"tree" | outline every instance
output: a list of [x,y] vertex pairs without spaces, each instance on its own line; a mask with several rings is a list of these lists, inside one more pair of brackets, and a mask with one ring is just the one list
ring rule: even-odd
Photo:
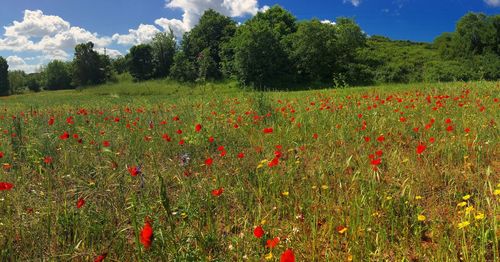
[[335,26],[329,24],[325,24],[316,19],[298,24],[298,29],[295,33],[291,35],[290,40],[292,44],[291,57],[296,66],[296,69],[300,80],[308,82],[313,81],[325,83],[331,81],[332,72],[334,71],[336,57],[336,48],[337,40]]
[[42,87],[41,84],[41,74],[39,73],[33,73],[28,75],[26,84],[29,90],[30,90],[34,92],[40,92]]
[[152,48],[152,52],[154,63],[154,76],[158,78],[163,78],[168,76],[170,72],[170,69],[173,63],[173,59],[176,51],[177,45],[172,29],[167,33],[163,32],[161,33],[157,33],[150,44]]
[[71,64],[67,63],[57,60],[53,60],[48,64],[43,72],[45,78],[45,82],[44,86],[46,90],[57,90],[68,89],[73,88],[71,84],[72,80],[71,73]]
[[114,71],[118,74],[122,74],[128,71],[130,56],[130,54],[125,55],[127,56],[120,56],[112,60],[111,59],[111,64]]
[[103,83],[107,80],[110,75],[109,71],[111,68],[109,65],[109,59],[104,59],[108,56],[100,55],[93,49],[94,45],[92,42],[85,43],[79,44],[75,47],[75,56],[73,62],[73,74],[74,82],[78,85],[84,86],[87,85],[95,85]]
[[496,41],[497,33],[491,19],[489,19],[486,15],[479,13],[468,13],[459,20],[456,26],[456,32],[454,35],[454,40],[456,49],[455,53],[460,56],[482,55],[488,51],[494,51],[497,47],[495,41]]
[[130,50],[130,63],[129,70],[135,81],[141,81],[151,79],[153,76],[154,62],[153,64],[152,46],[144,44],[133,46]]
[[[200,54],[204,51],[209,50],[208,54],[214,63],[210,68],[205,68],[207,78],[212,79],[219,79],[223,76],[220,67],[221,60],[220,53],[223,45],[230,40],[235,33],[236,29],[236,23],[228,17],[222,15],[211,9],[208,9],[202,16],[198,24],[189,32],[184,35],[182,43],[182,49],[184,53],[195,65],[198,72],[200,65],[198,62],[200,59]],[[207,54],[203,57],[208,60]]]
[[197,77],[197,73],[196,68],[194,64],[187,56],[183,51],[182,51],[176,53],[174,57],[174,61],[173,65],[171,69],[170,77],[173,79],[183,82],[194,81]]
[[230,47],[234,56],[232,67],[237,78],[242,84],[248,84],[260,89],[271,88],[275,88],[286,85],[294,81],[294,66],[290,58],[289,52],[291,48],[291,44],[287,40],[289,35],[296,31],[295,18],[288,12],[278,6],[274,6],[263,13],[259,13],[243,25],[239,27],[236,34],[231,40]]
[[13,94],[17,94],[22,93],[22,91],[26,88],[27,76],[25,72],[21,70],[12,70],[14,71],[9,71],[8,78],[9,76],[10,89],[10,93]]
[[9,66],[6,60],[1,56],[0,57],[0,96],[5,96],[9,95],[10,86],[9,81],[8,74],[8,70]]

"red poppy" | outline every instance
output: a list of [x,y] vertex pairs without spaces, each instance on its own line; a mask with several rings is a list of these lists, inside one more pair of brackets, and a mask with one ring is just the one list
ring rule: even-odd
[[433,137],[432,136],[429,140],[430,143],[434,143],[435,142],[435,138]]
[[47,164],[51,164],[53,160],[52,157],[48,156],[47,155],[44,159],[44,163]]
[[386,138],[382,135],[381,135],[376,139],[380,142],[383,142],[385,139]]
[[277,237],[273,238],[275,239],[268,239],[266,242],[266,247],[273,249],[271,248],[273,248],[279,243],[280,239]]
[[470,128],[465,128],[464,131],[465,133],[469,133],[470,132]]
[[205,165],[209,166],[213,164],[213,159],[211,158],[209,158],[205,160]]
[[105,147],[109,147],[110,146],[110,142],[106,140],[107,141],[103,141],[103,146]]
[[168,142],[171,142],[171,137],[167,134],[163,134],[162,137],[162,139]]
[[213,143],[214,141],[214,137],[210,136],[212,137],[208,137],[210,138],[208,139],[210,143]]
[[49,127],[50,126],[54,124],[55,120],[54,117],[50,117],[49,121],[48,122]]
[[140,241],[144,246],[147,249],[151,247],[153,239],[153,229],[149,221],[146,221],[140,233]]
[[197,124],[195,127],[195,131],[198,132],[200,132],[202,128],[201,124]]
[[105,261],[103,260],[107,257],[107,253],[103,253],[102,255],[97,256],[94,260],[94,262],[100,262]]
[[454,130],[454,127],[450,125],[451,126],[449,126],[445,129],[449,132],[450,132]]
[[76,205],[79,210],[85,203],[85,200],[83,198],[79,198],[77,201]]
[[4,153],[0,151],[0,158],[3,158],[4,157]]
[[292,249],[288,249],[282,253],[281,257],[280,258],[280,262],[295,262],[295,257]]
[[272,158],[274,159],[268,163],[268,166],[271,167],[277,166],[279,163],[279,159],[278,157],[274,157],[276,158]]
[[183,133],[181,129],[179,129],[175,132],[178,134],[182,134]]
[[423,144],[419,144],[416,149],[417,154],[422,154],[425,150],[426,149],[426,145]]
[[263,133],[268,134],[273,133],[273,128],[264,128],[263,131]]
[[379,158],[371,160],[371,164],[375,166],[377,166],[381,164],[381,158]]
[[220,187],[222,188],[212,190],[211,194],[216,197],[218,197],[224,192],[224,188]]
[[68,132],[64,132],[63,134],[58,137],[62,140],[65,140],[69,138],[69,136],[70,136]]
[[370,137],[364,137],[365,142],[368,142],[372,139]]
[[11,190],[14,186],[13,184],[6,182],[0,182],[0,191],[7,190]]
[[257,226],[254,230],[253,233],[256,238],[261,238],[265,233],[262,227],[261,226]]
[[245,154],[241,152],[240,152],[237,157],[241,159],[243,159],[245,156]]
[[138,175],[139,173],[140,175],[140,170],[139,168],[135,166],[130,166],[132,167],[128,167],[128,172],[132,175],[130,176],[134,176],[134,177]]
[[318,139],[318,134],[316,133],[314,133],[313,136],[314,139]]

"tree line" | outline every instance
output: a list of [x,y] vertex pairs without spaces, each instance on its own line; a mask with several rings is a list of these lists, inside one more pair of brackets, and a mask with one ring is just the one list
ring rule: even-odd
[[241,25],[230,18],[212,10],[207,10],[193,29],[185,34],[181,41],[177,41],[171,31],[159,33],[148,43],[131,47],[127,55],[113,59],[95,51],[91,42],[77,45],[72,62],[52,61],[38,73],[28,75],[21,71],[8,71],[6,60],[0,57],[0,94],[16,93],[19,89],[26,88],[35,91],[65,89],[100,84],[110,81],[117,81],[117,75],[130,74],[135,81],[163,78],[169,78],[184,82],[199,82],[235,79],[242,85],[260,89],[291,89],[302,86],[331,86],[364,85],[380,83],[403,83],[427,81],[490,80],[500,80],[500,15],[489,16],[478,13],[468,13],[457,22],[455,32],[441,34],[431,43],[418,43],[407,41],[394,41],[382,36],[367,36],[353,19],[339,17],[335,23],[324,23],[317,19],[299,21],[291,13],[277,5],[264,12],[259,13]]

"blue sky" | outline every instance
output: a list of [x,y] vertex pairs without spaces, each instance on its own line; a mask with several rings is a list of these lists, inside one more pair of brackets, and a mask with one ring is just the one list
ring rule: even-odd
[[313,18],[334,21],[336,17],[343,16],[354,18],[368,35],[383,35],[395,39],[430,42],[442,32],[453,31],[457,20],[469,11],[496,14],[500,13],[500,0],[310,0],[143,0],[93,0],[79,1],[57,0],[4,0],[0,5],[0,48],[0,56],[6,57],[12,69],[20,69],[30,72],[36,71],[42,65],[53,59],[67,60],[71,59],[74,45],[81,42],[93,41],[102,53],[105,47],[108,54],[115,56],[126,53],[131,45],[149,41],[155,33],[172,27],[178,37],[193,27],[204,10],[212,8],[241,22],[269,6],[277,4],[292,12],[299,20]]

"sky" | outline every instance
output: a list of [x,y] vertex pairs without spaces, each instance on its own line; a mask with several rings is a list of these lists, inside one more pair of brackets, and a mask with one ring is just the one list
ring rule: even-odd
[[347,17],[355,19],[367,35],[383,35],[392,39],[430,42],[441,33],[454,31],[456,22],[467,12],[480,12],[491,15],[500,13],[500,0],[104,0],[69,1],[65,0],[0,0],[0,55],[7,59],[10,70],[23,70],[29,73],[38,71],[41,66],[55,59],[66,61],[72,59],[74,46],[79,43],[92,41],[99,52],[105,52],[112,57],[125,55],[132,45],[148,42],[158,32],[165,31],[172,28],[177,38],[194,27],[205,10],[211,8],[242,23],[257,13],[264,11],[271,6],[278,4],[288,10],[300,20],[315,18],[325,21],[334,22],[337,17]]

